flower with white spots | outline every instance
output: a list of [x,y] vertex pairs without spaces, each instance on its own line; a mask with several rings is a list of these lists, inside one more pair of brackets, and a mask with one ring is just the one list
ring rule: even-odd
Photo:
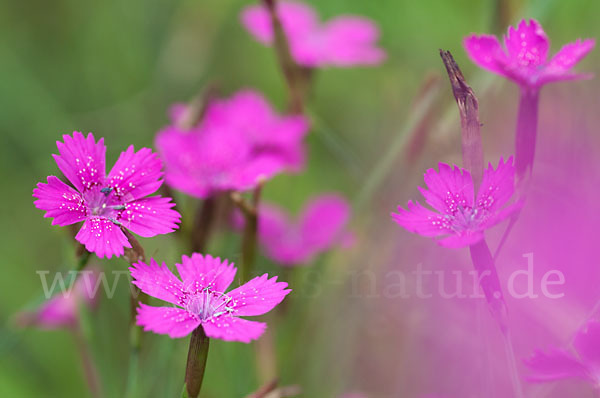
[[34,203],[37,208],[46,211],[44,217],[53,218],[52,224],[64,226],[84,221],[75,239],[84,245],[88,251],[96,253],[100,258],[123,255],[125,247],[132,247],[121,228],[125,228],[143,237],[150,237],[175,231],[180,220],[180,214],[171,208],[176,205],[169,198],[158,196],[147,196],[155,193],[162,183],[161,160],[148,148],[143,148],[136,152],[132,146],[122,153],[110,172],[106,176],[105,169],[105,155],[106,149],[102,137],[97,143],[90,132],[87,137],[76,131],[72,136],[63,135],[64,142],[57,141],[59,155],[53,155],[58,166],[72,186],[68,185],[55,176],[49,176],[46,183],[39,183],[33,192],[33,196],[38,199]]
[[267,313],[283,300],[291,290],[287,289],[287,283],[277,281],[277,276],[269,279],[267,274],[255,278],[233,290],[225,292],[233,281],[237,270],[231,262],[210,256],[194,253],[191,257],[183,256],[181,264],[175,264],[181,279],[177,278],[164,263],[159,266],[152,258],[149,265],[139,261],[130,268],[134,283],[142,292],[175,305],[168,307],[157,307],[141,304],[138,308],[137,323],[147,331],[168,335],[172,338],[184,337],[201,325],[207,337],[231,341],[249,342],[258,339],[266,329],[265,323],[238,318],[242,316],[257,316]]
[[596,42],[592,39],[580,40],[567,44],[549,60],[547,59],[550,42],[546,34],[539,23],[532,19],[528,22],[523,19],[516,29],[510,26],[504,40],[504,49],[496,37],[492,35],[471,35],[464,39],[464,46],[469,56],[476,65],[512,80],[523,87],[538,88],[549,82],[586,78],[590,75],[574,73],[570,70],[594,48]]
[[522,202],[518,201],[504,207],[513,195],[515,170],[511,158],[505,162],[501,159],[496,170],[490,165],[484,172],[483,180],[476,197],[472,178],[469,172],[456,166],[452,167],[446,164],[439,163],[439,172],[431,168],[424,174],[424,180],[429,190],[419,188],[426,201],[435,211],[426,208],[417,202],[409,201],[406,209],[398,206],[398,213],[392,213],[392,218],[399,224],[409,231],[423,236],[432,237],[447,236],[437,242],[442,246],[456,248],[468,246],[480,242],[484,237],[484,231],[509,217],[514,212],[522,207]]

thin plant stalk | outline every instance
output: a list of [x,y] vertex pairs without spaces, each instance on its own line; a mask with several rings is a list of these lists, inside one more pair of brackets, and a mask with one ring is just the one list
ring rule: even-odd
[[[125,397],[133,397],[137,396],[139,368],[139,358],[142,341],[142,329],[136,323],[136,310],[139,302],[147,302],[149,298],[134,285],[130,284],[130,313],[131,313],[129,334],[130,342],[130,354]],[[125,249],[124,258],[131,264],[146,261],[144,249],[134,236],[128,230],[121,228],[132,247]]]
[[[483,178],[483,152],[478,111],[478,102],[476,97],[449,51],[440,50],[440,54],[445,65],[459,110],[461,121],[463,167],[470,172],[473,180],[475,194],[477,193]],[[508,322],[508,313],[506,304],[503,298],[502,291],[493,257],[486,242],[483,240],[470,246],[470,252],[473,265],[480,277],[480,285],[488,302],[488,306],[502,333],[507,357],[508,369],[512,384],[514,396],[518,398],[524,397],[517,369]]]
[[306,98],[308,94],[312,75],[312,69],[303,67],[297,64],[293,58],[291,53],[289,44],[276,11],[276,0],[262,0],[269,12],[274,32],[274,47],[280,66],[288,87],[290,100],[290,112],[297,114],[303,113]]
[[75,342],[81,358],[84,375],[92,397],[97,398],[102,397],[101,385],[99,375],[92,359],[92,357],[82,331],[79,325],[78,325],[72,329]]
[[[524,201],[526,198],[530,183],[534,164],[537,135],[538,114],[539,102],[539,88],[533,88],[521,87],[520,92],[520,97],[515,134],[515,161],[516,183],[518,199]],[[494,258],[497,258],[515,224],[520,216],[520,210],[512,215],[498,246],[495,253]]]
[[216,207],[216,198],[212,196],[207,198],[206,198],[200,206],[196,214],[193,227],[191,234],[191,244],[192,252],[202,253],[205,249],[215,221]]
[[186,369],[184,391],[183,389],[182,397],[187,398],[197,398],[200,392],[204,376],[208,354],[209,346],[209,339],[206,335],[201,324],[192,333],[189,346]]
[[252,198],[250,202],[245,199],[239,192],[232,192],[231,197],[232,201],[236,204],[241,211],[245,220],[242,238],[242,262],[240,279],[242,284],[246,282],[251,278],[256,255],[257,238],[258,228],[258,207],[264,181],[260,181],[257,185],[252,194]]
[[534,163],[537,133],[539,95],[539,90],[523,87],[520,91],[520,98],[517,119],[515,138],[515,167],[518,185],[529,179],[531,175]]

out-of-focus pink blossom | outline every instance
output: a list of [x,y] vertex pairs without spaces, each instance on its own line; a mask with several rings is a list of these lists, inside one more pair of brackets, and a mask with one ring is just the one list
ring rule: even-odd
[[[273,204],[264,203],[259,206],[258,223],[258,229],[259,241],[266,255],[273,260],[285,266],[306,265],[318,254],[337,244],[348,246],[352,244],[353,236],[346,228],[350,215],[350,206],[344,198],[336,194],[324,194],[310,200],[295,220],[283,209]],[[238,212],[234,218],[234,225],[238,228],[242,228],[244,223],[243,217]]]
[[283,300],[291,290],[286,288],[288,283],[277,282],[277,276],[269,279],[267,274],[255,278],[237,288],[225,293],[234,279],[237,270],[232,263],[209,255],[203,256],[195,252],[191,257],[183,256],[181,264],[175,264],[181,279],[177,278],[164,263],[159,266],[152,258],[149,265],[142,262],[134,264],[130,269],[134,284],[144,293],[175,305],[168,307],[155,307],[142,304],[138,307],[137,323],[147,331],[168,335],[172,338],[184,337],[201,325],[208,337],[231,341],[238,341],[247,343],[260,337],[266,329],[266,323],[246,320],[239,316],[257,316],[267,313]]
[[172,209],[175,205],[170,198],[158,196],[147,196],[156,192],[162,183],[161,160],[148,148],[143,148],[136,152],[132,146],[122,153],[109,173],[105,176],[105,155],[106,149],[102,137],[97,143],[92,133],[85,137],[80,132],[74,131],[73,136],[63,135],[64,142],[56,142],[60,155],[53,155],[58,167],[73,186],[69,186],[55,176],[49,176],[46,183],[38,183],[32,194],[37,199],[34,203],[37,208],[46,211],[44,217],[53,218],[52,224],[64,226],[83,221],[84,222],[75,239],[85,245],[86,249],[101,258],[123,255],[125,247],[131,246],[122,230],[121,226],[141,236],[146,237],[169,233],[176,229],[180,219],[179,213]]
[[526,365],[532,370],[532,374],[528,377],[531,381],[542,382],[546,382],[569,378],[576,378],[583,379],[591,383],[595,386],[600,386],[600,322],[593,320],[589,320],[577,333],[573,341],[573,347],[577,353],[574,354],[565,349],[555,347],[546,352],[539,350],[536,351],[533,356],[525,361]]
[[516,202],[504,207],[513,195],[514,189],[514,169],[511,157],[505,162],[501,159],[496,170],[490,165],[484,172],[483,180],[476,198],[472,178],[468,171],[457,166],[452,167],[443,163],[439,163],[439,171],[430,168],[423,177],[429,190],[418,187],[426,201],[435,211],[426,208],[417,202],[409,201],[406,209],[398,206],[398,213],[392,213],[393,220],[411,232],[430,237],[446,237],[437,241],[439,245],[454,248],[465,247],[481,241],[484,237],[484,231],[505,219],[521,207],[522,203]]
[[[366,18],[357,16],[339,16],[321,25],[315,11],[307,5],[300,2],[288,1],[276,1],[277,13],[290,46],[292,56],[298,64],[308,67],[323,67],[327,66],[346,67],[356,65],[375,65],[381,63],[385,58],[385,52],[376,46],[376,42],[379,36],[379,30],[375,23]],[[274,41],[274,35],[270,13],[264,5],[253,5],[245,8],[241,15],[241,21],[248,31],[260,42],[267,45],[272,45]]]
[[31,312],[24,312],[17,314],[16,319],[17,323],[22,326],[35,326],[45,329],[72,328],[77,326],[78,314],[78,309],[79,305],[83,305],[92,310],[96,307],[98,295],[98,275],[97,271],[83,271],[70,290],[55,294],[55,295],[41,304],[39,308]]
[[255,91],[242,90],[229,99],[217,100],[210,103],[203,119],[189,131],[185,131],[177,126],[179,119],[185,116],[185,106],[177,105],[171,108],[172,125],[162,130],[156,137],[156,144],[166,166],[166,182],[174,188],[196,197],[205,198],[221,191],[232,190],[246,190],[254,188],[261,179],[267,179],[283,171],[300,171],[304,165],[304,148],[302,142],[309,125],[305,117],[299,115],[291,116],[280,116],[275,113],[264,97]]
[[492,35],[471,35],[465,38],[464,46],[470,58],[479,66],[483,68],[512,80],[521,86],[530,87],[540,87],[547,83],[556,81],[589,78],[589,74],[577,74],[570,70],[591,51],[595,45],[594,39],[578,40],[565,46],[548,61],[548,53],[550,45],[549,40],[541,26],[536,20],[532,19],[528,21],[522,20],[516,29],[510,26],[504,39],[504,48],[496,37]]

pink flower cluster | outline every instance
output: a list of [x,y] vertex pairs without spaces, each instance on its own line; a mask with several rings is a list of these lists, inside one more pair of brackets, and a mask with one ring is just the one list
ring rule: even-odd
[[[311,262],[316,255],[328,249],[335,244],[347,245],[351,244],[353,236],[345,229],[350,217],[350,206],[344,198],[336,194],[323,194],[310,200],[295,220],[285,210],[275,204],[265,203],[260,205],[258,217],[258,234],[260,243],[266,255],[283,266],[305,265]],[[244,221],[241,214],[237,213],[233,224],[239,229],[243,228]]]
[[172,125],[162,130],[156,137],[156,145],[166,165],[166,180],[169,185],[192,196],[206,198],[220,191],[253,189],[261,179],[268,179],[283,171],[298,171],[302,169],[305,157],[302,142],[308,130],[308,121],[302,116],[280,116],[275,113],[261,94],[250,90],[243,90],[233,95],[230,99],[216,100],[210,103],[202,120],[188,132],[177,126],[185,108],[180,105],[174,107],[172,114]]
[[[379,36],[379,30],[375,23],[363,17],[355,16],[341,16],[332,19],[325,24],[321,24],[315,11],[303,2],[285,1],[276,1],[277,14],[289,44],[292,56],[298,64],[307,67],[322,67],[329,66],[346,67],[356,65],[376,65],[382,62],[386,56],[385,52],[375,44]],[[272,45],[274,41],[274,33],[270,13],[264,5],[253,5],[245,8],[241,15],[242,23],[251,34],[260,42],[267,45]]]

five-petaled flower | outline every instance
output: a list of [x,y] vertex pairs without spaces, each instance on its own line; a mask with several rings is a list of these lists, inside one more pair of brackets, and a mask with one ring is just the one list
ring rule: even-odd
[[121,228],[125,228],[141,236],[146,237],[169,233],[176,229],[180,218],[179,213],[171,208],[175,205],[170,198],[158,196],[147,196],[157,191],[162,183],[161,176],[161,160],[148,148],[143,148],[136,152],[132,146],[122,153],[110,172],[105,175],[105,155],[106,149],[102,137],[97,143],[90,132],[86,138],[79,132],[74,132],[73,136],[63,135],[64,142],[57,142],[59,154],[53,156],[59,168],[73,187],[69,186],[55,176],[49,176],[46,183],[39,183],[33,192],[35,206],[39,209],[46,211],[45,216],[53,218],[52,224],[64,226],[83,221],[83,225],[75,237],[88,251],[96,253],[100,258],[123,255],[125,247],[132,247]]
[[[350,206],[344,198],[336,194],[324,194],[310,200],[295,220],[283,209],[274,204],[264,203],[259,206],[258,219],[258,233],[259,241],[266,255],[273,260],[285,266],[306,265],[318,254],[337,244],[346,246],[352,243],[353,237],[351,233],[345,229],[350,217]],[[243,228],[244,220],[239,211],[234,218],[234,226],[239,229]]]
[[435,211],[426,208],[417,202],[409,201],[406,210],[398,206],[398,213],[392,213],[393,220],[411,232],[430,237],[446,236],[436,242],[442,246],[456,248],[468,246],[480,242],[484,237],[484,231],[505,219],[522,206],[522,202],[518,201],[503,207],[510,199],[514,192],[514,177],[515,173],[511,158],[505,162],[501,159],[496,170],[490,165],[484,172],[483,180],[476,197],[472,178],[469,172],[456,166],[452,167],[443,163],[439,163],[439,172],[430,168],[423,177],[429,190],[418,187],[426,201]]
[[178,127],[179,118],[184,117],[182,105],[176,106],[171,113],[173,124],[160,132],[156,139],[156,145],[165,163],[166,171],[165,181],[172,187],[195,197],[205,198],[222,191],[233,190],[246,190],[254,188],[261,179],[267,179],[283,171],[299,171],[304,165],[304,156],[303,139],[308,130],[308,121],[302,116],[280,116],[275,113],[267,102],[258,92],[243,89],[228,100],[214,100],[208,105],[203,119],[188,132]]
[[[369,19],[357,16],[344,16],[336,17],[324,24],[320,23],[317,15],[313,9],[307,5],[299,2],[289,1],[276,1],[277,14],[289,44],[292,56],[297,63],[306,67],[320,67],[331,66],[344,67],[356,65],[375,65],[381,63],[385,58],[385,52],[374,44],[379,36],[379,28]],[[241,15],[242,23],[251,34],[259,41],[267,45],[274,44],[274,34],[270,13],[264,5],[252,5],[244,9]]]
[[593,49],[595,43],[594,39],[579,40],[564,46],[549,60],[547,59],[550,44],[549,40],[541,26],[537,21],[531,19],[529,23],[525,20],[521,21],[516,30],[512,25],[504,39],[504,49],[496,37],[492,35],[471,35],[464,39],[464,46],[470,58],[479,66],[483,68],[512,80],[521,86],[532,88],[538,88],[547,83],[556,81],[588,78],[589,74],[577,74],[570,70]]
[[594,320],[590,320],[577,332],[573,341],[573,347],[577,354],[574,354],[565,349],[555,347],[546,352],[536,350],[533,356],[525,360],[525,364],[532,370],[532,374],[528,377],[531,381],[540,382],[547,382],[569,378],[577,378],[585,380],[592,384],[596,388],[600,387],[600,322]]
[[194,253],[191,257],[183,256],[181,264],[175,264],[181,280],[174,275],[165,264],[158,265],[152,258],[149,265],[142,262],[134,264],[130,269],[134,284],[144,293],[175,305],[177,307],[155,307],[142,304],[138,307],[137,323],[146,330],[176,338],[186,336],[199,326],[203,327],[205,333],[208,337],[231,341],[249,342],[259,338],[265,330],[266,323],[246,320],[239,316],[255,316],[265,314],[279,304],[291,290],[286,288],[288,283],[277,282],[277,276],[269,279],[267,274],[255,278],[233,290],[225,292],[234,279],[237,269],[226,260]]

